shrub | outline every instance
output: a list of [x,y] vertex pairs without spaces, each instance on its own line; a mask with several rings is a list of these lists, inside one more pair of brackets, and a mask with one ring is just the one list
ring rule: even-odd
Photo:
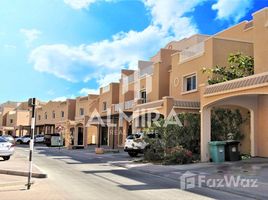
[[169,153],[167,153],[164,159],[164,164],[185,164],[192,163],[193,161],[193,156],[192,152],[186,149],[185,150],[182,146],[179,146],[172,148]]

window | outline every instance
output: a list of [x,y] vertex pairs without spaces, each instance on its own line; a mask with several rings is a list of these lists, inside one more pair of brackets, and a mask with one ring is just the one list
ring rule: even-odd
[[55,111],[53,111],[52,114],[53,119],[55,119],[56,115],[55,116]]
[[80,108],[80,116],[84,116],[84,108]]
[[107,102],[103,102],[103,111],[106,111],[107,109]]
[[41,115],[38,115],[38,119],[40,122],[41,118]]
[[47,113],[45,113],[45,119],[47,119],[48,115],[47,117]]
[[184,92],[192,91],[197,89],[196,84],[196,74],[195,74],[188,76],[184,77]]
[[145,89],[144,91],[140,91],[140,96],[142,100],[142,103],[146,103],[147,101],[147,95]]
[[64,111],[61,111],[61,117],[64,118]]
[[14,123],[13,122],[13,119],[10,119],[10,124]]

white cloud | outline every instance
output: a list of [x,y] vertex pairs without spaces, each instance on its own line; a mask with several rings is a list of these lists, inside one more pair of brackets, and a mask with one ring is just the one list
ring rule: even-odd
[[29,47],[42,33],[42,32],[36,29],[20,29],[20,31],[26,38],[26,45]]
[[115,73],[107,74],[103,76],[99,77],[99,79],[97,81],[100,87],[102,87],[106,86],[110,83],[115,82],[119,82],[120,77],[121,79],[121,74],[116,72]]
[[82,88],[79,92],[79,94],[83,95],[87,96],[85,95],[92,94],[99,94],[99,89],[94,89],[86,88]]
[[97,1],[95,0],[64,0],[64,3],[68,5],[72,8],[75,9],[79,9],[88,8],[90,4],[94,3]]
[[144,3],[151,13],[152,17],[152,23],[157,26],[160,26],[162,30],[166,32],[168,31],[175,35],[178,39],[184,36],[190,35],[197,32],[197,29],[191,18],[183,16],[187,13],[194,11],[194,8],[198,5],[204,2],[206,0],[193,0],[189,1],[181,0],[161,0],[157,1],[153,0],[143,0]]
[[77,98],[73,95],[69,96],[64,96],[58,97],[52,100],[53,101],[66,101],[68,99],[73,99]]
[[63,0],[65,1],[63,2],[72,8],[76,10],[84,9],[88,9],[89,8],[91,4],[102,1],[110,2],[115,1],[117,0]]
[[5,43],[4,48],[9,49],[16,49],[18,47],[16,45],[10,44],[6,44]]
[[237,22],[243,17],[247,14],[248,10],[252,8],[253,4],[253,0],[231,0],[233,1],[227,0],[218,0],[218,2],[212,5],[212,9],[217,11],[217,19],[224,20],[232,20],[235,22]]
[[[74,82],[81,81],[87,81],[95,78],[101,87],[112,81],[117,81],[120,77],[120,68],[127,68],[135,69],[139,60],[146,60],[156,54],[159,49],[172,40],[190,36],[198,31],[195,24],[191,18],[183,16],[186,14],[193,11],[195,7],[205,0],[182,1],[184,0],[161,0],[157,1],[147,0],[143,3],[151,14],[152,21],[143,31],[136,31],[132,30],[128,32],[121,32],[114,35],[109,39],[89,44],[82,44],[78,46],[69,46],[64,44],[44,45],[38,47],[32,51],[29,57],[29,61],[33,64],[34,68],[39,71],[49,73],[66,80]],[[95,2],[92,0],[89,4]],[[82,3],[78,5],[87,5]]]

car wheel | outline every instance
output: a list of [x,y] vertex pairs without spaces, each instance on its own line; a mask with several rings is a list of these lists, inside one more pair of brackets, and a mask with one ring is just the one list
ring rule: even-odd
[[129,156],[131,157],[135,157],[139,154],[136,152],[128,152]]
[[3,159],[5,160],[9,160],[10,158],[10,156],[4,156]]
[[30,141],[27,141],[26,144],[30,144]]
[[22,144],[22,142],[23,141],[19,140],[15,143],[20,144]]

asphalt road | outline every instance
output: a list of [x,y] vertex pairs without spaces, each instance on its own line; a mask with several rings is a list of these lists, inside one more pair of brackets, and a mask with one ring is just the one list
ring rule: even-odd
[[[238,196],[220,191],[216,191],[211,189],[198,189],[193,192],[185,191],[179,189],[179,182],[166,178],[111,165],[110,162],[121,162],[129,160],[128,155],[124,153],[114,154],[96,155],[93,153],[82,151],[72,151],[53,149],[42,147],[37,147],[34,154],[34,163],[48,174],[48,178],[43,180],[36,180],[30,191],[11,191],[0,194],[0,199],[35,199],[56,200],[60,199],[73,200],[85,200],[83,199],[98,200],[131,200],[144,199],[153,200],[194,199],[209,199],[213,198],[220,199],[247,199]],[[25,148],[17,148],[17,151],[23,155],[27,156],[29,151]]]

